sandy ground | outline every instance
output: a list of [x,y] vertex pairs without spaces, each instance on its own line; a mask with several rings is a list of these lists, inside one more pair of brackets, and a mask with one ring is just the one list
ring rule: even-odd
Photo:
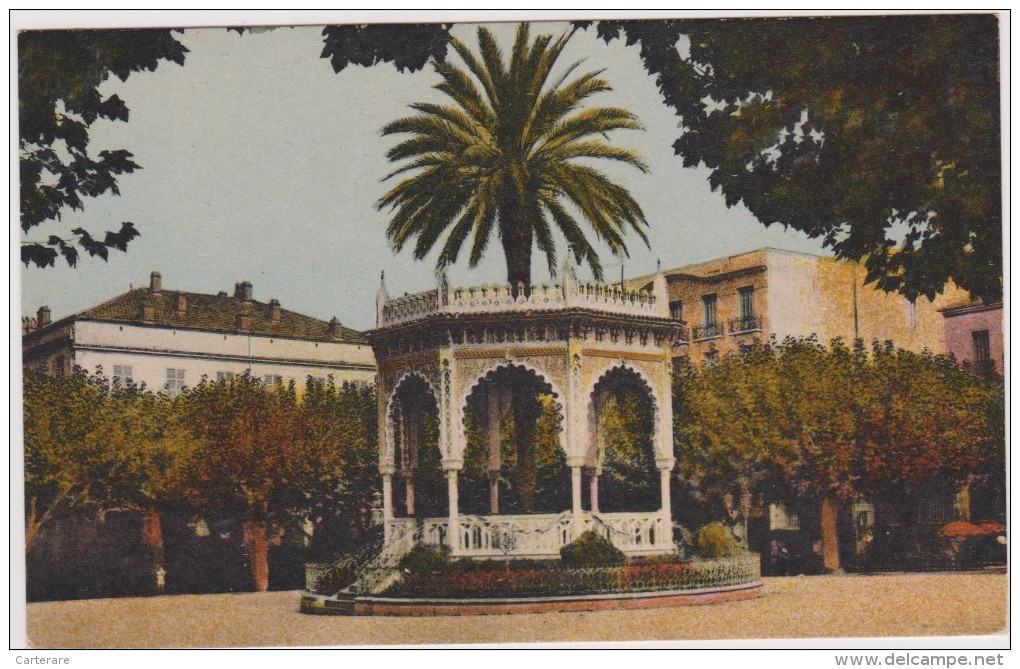
[[27,628],[32,648],[126,648],[316,646],[467,644],[609,641],[912,636],[965,636],[1002,633],[1007,623],[1007,575],[991,573],[947,573],[765,578],[765,595],[759,599],[713,605],[627,611],[421,618],[343,617],[308,616],[298,612],[299,593],[293,592],[199,595],[36,603],[27,606]]

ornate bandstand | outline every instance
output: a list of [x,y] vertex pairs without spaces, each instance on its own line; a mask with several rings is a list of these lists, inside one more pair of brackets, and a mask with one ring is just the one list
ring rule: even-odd
[[[384,550],[391,555],[402,553],[416,542],[448,546],[453,558],[521,557],[526,558],[558,557],[561,548],[589,529],[603,534],[628,556],[673,553],[670,482],[674,462],[672,442],[671,350],[680,333],[680,323],[670,319],[665,277],[657,275],[651,291],[632,291],[617,285],[581,283],[568,263],[558,285],[450,287],[442,274],[433,290],[391,299],[383,283],[377,296],[377,326],[369,334],[378,367],[379,466],[383,483]],[[625,388],[642,395],[653,417],[647,447],[658,474],[658,492],[651,472],[653,509],[600,511],[599,479],[603,474],[599,413],[607,398]],[[531,475],[507,482],[505,454],[501,441],[508,415],[524,416],[521,397],[543,397],[548,410],[556,412],[555,433],[566,469],[558,508],[537,509]],[[483,513],[464,512],[459,484],[468,456],[470,410],[474,412],[488,484]],[[437,487],[415,486],[424,467],[433,467],[446,505],[436,504]],[[531,438],[518,417],[517,441]],[[509,487],[514,486],[515,504],[505,504]]]

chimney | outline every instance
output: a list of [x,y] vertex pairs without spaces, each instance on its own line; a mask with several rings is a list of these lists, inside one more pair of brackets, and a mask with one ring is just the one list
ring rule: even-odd
[[273,324],[279,324],[281,320],[281,314],[282,312],[279,300],[274,298],[270,300],[269,304],[270,306],[270,317]]
[[36,325],[37,328],[41,328],[47,326],[51,321],[51,312],[49,307],[44,305],[39,308],[37,312]]
[[253,299],[253,287],[251,282],[247,281],[245,281],[235,284],[235,289],[234,298],[238,300],[249,301]]
[[187,312],[187,297],[183,294],[178,292],[176,303],[176,312],[179,317],[184,317]]
[[239,311],[236,315],[236,329],[240,332],[246,333],[251,331],[251,317],[249,313],[245,311]]
[[342,335],[342,326],[339,320],[334,316],[329,322],[327,332],[328,336],[339,337]]
[[161,291],[161,274],[157,271],[153,271],[150,276],[150,285],[149,290],[150,294],[159,294]]

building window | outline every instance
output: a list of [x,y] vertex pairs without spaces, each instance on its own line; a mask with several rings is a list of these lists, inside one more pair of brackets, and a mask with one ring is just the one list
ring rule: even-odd
[[670,315],[672,320],[683,321],[683,302],[679,300],[670,302]]
[[133,367],[128,365],[113,365],[113,382],[121,386],[128,386],[133,384]]
[[989,330],[972,331],[974,354],[974,361],[976,365],[988,365],[991,359]]
[[754,305],[754,287],[745,287],[740,289],[739,288],[740,308],[740,316],[742,320],[745,320],[753,318],[755,314]]
[[717,295],[711,295],[703,296],[704,325],[706,328],[715,327],[717,324]]
[[283,377],[280,375],[266,374],[268,375],[264,375],[263,381],[265,385],[269,386],[274,385],[282,385],[283,381]]
[[715,294],[702,296],[703,310],[703,325],[692,327],[692,338],[697,340],[710,338],[719,336],[719,329],[717,321],[717,299]]
[[729,329],[731,333],[744,332],[752,331],[761,329],[760,319],[755,315],[754,300],[754,288],[749,286],[739,289],[739,318],[730,320]]
[[233,381],[235,377],[235,373],[222,371],[220,372],[216,372],[216,382],[226,382],[228,383]]
[[185,386],[185,369],[177,368],[166,368],[166,389],[172,394],[178,394]]

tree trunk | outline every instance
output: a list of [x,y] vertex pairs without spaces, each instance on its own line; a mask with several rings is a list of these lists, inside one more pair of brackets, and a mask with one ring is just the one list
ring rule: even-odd
[[38,516],[36,497],[30,499],[28,519],[26,519],[25,544],[26,554],[30,551],[38,535],[39,530],[41,526],[41,522]]
[[822,499],[820,524],[821,528],[822,554],[824,567],[831,572],[841,572],[838,538],[838,506],[836,500],[831,496],[827,496]]
[[154,505],[146,508],[143,521],[142,536],[142,541],[147,553],[150,566],[150,573],[153,577],[156,591],[162,593],[165,583],[164,548],[161,521],[158,509]]
[[530,295],[531,281],[531,262],[533,242],[533,222],[529,208],[526,203],[520,201],[516,192],[511,188],[505,188],[499,198],[499,230],[506,261],[508,281],[514,296],[518,295],[521,285],[523,285],[525,295]]
[[752,504],[752,499],[750,491],[746,481],[741,481],[740,510],[742,521],[743,542],[746,549],[751,551],[750,530],[750,519]]
[[268,590],[269,582],[267,524],[265,520],[256,520],[250,519],[245,522],[245,543],[250,555],[252,576],[255,589],[259,592],[264,592]]

